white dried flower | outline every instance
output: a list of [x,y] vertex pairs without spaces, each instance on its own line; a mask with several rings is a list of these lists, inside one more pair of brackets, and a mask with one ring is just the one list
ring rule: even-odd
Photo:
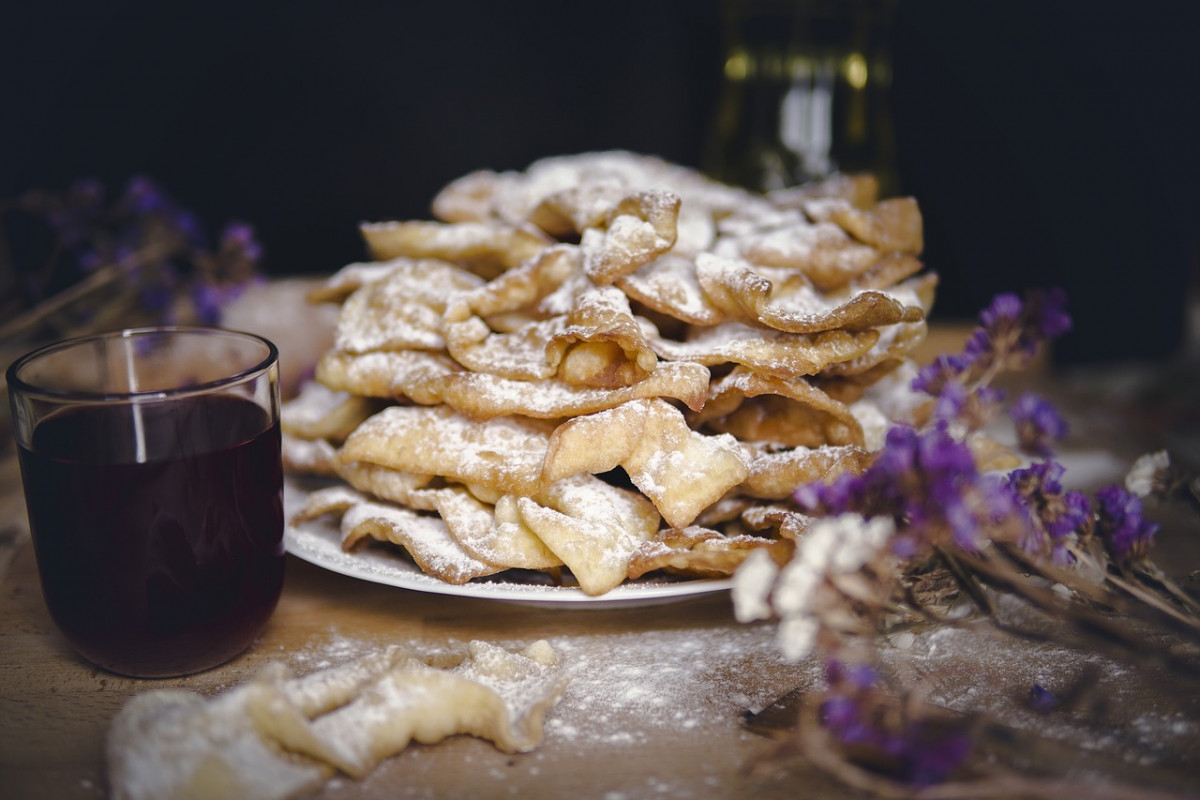
[[888,518],[865,519],[855,513],[815,520],[808,531],[798,539],[793,559],[779,571],[767,556],[748,558],[734,577],[734,600],[736,617],[742,621],[765,618],[772,608],[781,621],[778,633],[779,644],[785,659],[800,660],[812,652],[825,610],[822,606],[829,596],[821,591],[829,578],[856,573],[878,556],[894,533],[894,522]]
[[1125,488],[1130,492],[1142,498],[1149,496],[1165,486],[1170,466],[1170,458],[1168,453],[1164,450],[1153,453],[1145,454],[1136,460],[1130,469],[1125,479]]
[[804,616],[785,619],[780,624],[778,635],[779,644],[784,658],[793,662],[801,660],[811,654],[815,648],[819,625],[818,620],[813,617]]
[[744,623],[771,618],[772,611],[769,599],[771,591],[779,572],[778,568],[766,550],[760,548],[751,553],[734,573],[731,593],[735,616],[738,621]]

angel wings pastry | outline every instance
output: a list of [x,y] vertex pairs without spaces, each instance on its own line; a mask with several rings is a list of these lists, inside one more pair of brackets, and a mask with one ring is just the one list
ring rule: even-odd
[[937,277],[921,272],[921,212],[910,198],[881,199],[870,176],[838,176],[821,183],[763,196],[715,182],[688,168],[624,151],[546,158],[519,172],[478,171],[452,182],[432,201],[435,220],[370,222],[360,228],[372,260],[342,267],[309,298],[339,308],[335,344],[318,363],[315,380],[284,408],[285,458],[292,470],[330,475],[337,483],[310,496],[295,524],[323,516],[336,521],[347,550],[370,546],[402,547],[425,572],[459,584],[516,568],[546,571],[594,596],[650,571],[684,578],[727,575],[758,548],[784,561],[808,522],[789,496],[797,484],[863,469],[880,442],[882,418],[903,403],[911,352],[924,335]]

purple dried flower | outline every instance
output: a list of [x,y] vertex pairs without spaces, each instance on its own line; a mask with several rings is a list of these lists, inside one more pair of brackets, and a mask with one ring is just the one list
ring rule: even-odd
[[1024,511],[1028,525],[1020,544],[1024,550],[1035,555],[1048,555],[1056,563],[1068,563],[1071,557],[1067,548],[1068,537],[1073,533],[1086,529],[1092,515],[1089,501],[1082,493],[1064,490],[1060,480],[1065,470],[1059,462],[1047,461],[1033,464],[1027,468],[1015,470],[1009,474],[1007,482],[1017,502]]
[[937,393],[933,411],[934,419],[942,421],[953,421],[963,416],[968,408],[969,395],[966,387],[958,383],[948,383]]
[[901,425],[890,428],[885,440],[885,445],[871,470],[888,474],[899,474],[911,470],[916,466],[918,449],[920,440],[920,433],[912,427]]
[[84,243],[92,234],[104,213],[105,192],[102,185],[97,180],[89,178],[79,180],[68,188],[62,200],[54,203],[46,212],[46,221],[55,232],[64,246],[70,248]]
[[989,366],[995,358],[994,352],[995,348],[992,337],[988,330],[977,328],[970,335],[964,345],[962,356],[968,363]]
[[1005,399],[1005,393],[1003,390],[989,386],[982,386],[975,391],[973,395],[975,401],[978,406],[988,409],[998,409],[1003,403]]
[[980,325],[970,336],[965,344],[963,355],[982,370],[1006,366],[1011,352],[1018,346],[1022,329],[1021,320],[1023,307],[1019,298],[1012,294],[1000,294],[995,297],[992,302],[980,315]]
[[1033,394],[1024,394],[1019,398],[1010,411],[1011,418],[1015,424],[1020,448],[1025,452],[1042,457],[1051,455],[1057,442],[1063,438],[1067,431],[1067,424],[1055,408],[1048,402]]
[[[1065,310],[1066,296],[1062,290],[1055,289],[1043,292],[1031,291],[1023,301],[1013,294],[998,294],[980,316],[980,325],[968,338],[961,357],[974,371],[972,378],[999,370],[1022,367],[1030,361],[1043,343],[1066,332],[1071,326],[1071,321]],[[936,389],[941,388],[930,380]]]
[[1050,461],[1033,463],[1029,467],[1013,470],[1009,475],[1008,480],[1021,498],[1031,498],[1041,495],[1056,495],[1061,493],[1062,487],[1060,479],[1066,470],[1061,463]]
[[830,664],[828,676],[829,692],[819,707],[819,724],[846,748],[850,759],[860,758],[877,769],[882,769],[901,782],[918,788],[943,782],[971,754],[974,744],[966,723],[961,720],[938,720],[919,716],[914,718],[876,686],[876,674],[870,667]]
[[1031,292],[1027,299],[1029,319],[1029,325],[1038,337],[1045,339],[1056,338],[1068,332],[1072,326],[1072,321],[1066,310],[1067,298],[1065,291],[1060,288],[1053,288],[1048,290]]
[[1063,509],[1057,519],[1044,520],[1047,531],[1054,540],[1060,539],[1073,532],[1089,530],[1093,515],[1091,503],[1087,496],[1081,492],[1075,491],[1069,491],[1062,494]]
[[176,246],[202,249],[206,246],[203,228],[197,217],[191,212],[182,208],[153,180],[144,176],[137,176],[130,180],[118,207],[122,213],[123,227],[119,235],[135,250],[145,246],[149,241],[168,239]]
[[974,739],[964,727],[945,725],[933,725],[919,720],[908,733],[909,745],[906,750],[908,765],[907,782],[917,787],[931,786],[945,781],[954,770],[965,761],[974,748]]
[[151,312],[166,318],[170,311],[180,279],[180,269],[175,263],[166,262],[160,265],[155,281],[144,282],[139,289],[139,300],[142,307]]
[[849,663],[836,659],[831,659],[826,666],[826,680],[831,685],[848,686],[858,690],[867,690],[874,686],[878,679],[878,671],[873,667],[867,664],[857,663]]
[[857,481],[857,477],[849,474],[842,474],[829,483],[809,483],[798,486],[793,492],[793,498],[800,506],[812,510],[820,508],[825,509],[844,509],[849,506],[850,482]]
[[857,721],[860,716],[859,704],[852,698],[838,695],[829,697],[820,706],[820,718],[823,726],[837,732],[844,737],[844,732],[850,729]]
[[974,549],[981,544],[990,526],[1019,512],[1008,485],[993,477],[980,474],[968,447],[950,435],[943,425],[921,433],[903,425],[890,429],[885,445],[869,468],[858,476],[843,475],[831,483],[801,486],[794,494],[796,501],[815,513],[836,514],[853,511],[865,517],[886,516],[895,520],[899,532],[893,541],[893,552],[902,557],[912,556],[938,544]]
[[1055,693],[1038,684],[1034,684],[1031,688],[1030,695],[1030,705],[1032,709],[1040,713],[1047,713],[1052,711],[1059,707],[1061,700]]
[[257,258],[260,253],[260,248],[255,238],[255,232],[253,227],[245,222],[237,221],[232,221],[225,226],[220,237],[220,247],[242,251],[249,257]]
[[985,329],[995,332],[1001,331],[1013,326],[1020,320],[1023,310],[1023,305],[1020,299],[1015,294],[1003,293],[995,296],[990,304],[980,315],[980,321]]
[[202,223],[192,212],[182,209],[174,209],[169,222],[174,229],[188,245],[194,248],[205,248],[207,240]]
[[223,292],[219,286],[207,283],[199,283],[191,290],[191,299],[199,322],[210,325],[217,324],[219,321],[224,300]]
[[235,221],[226,225],[221,235],[218,250],[222,273],[236,277],[252,270],[262,256],[262,248],[256,237],[254,228],[247,223]]
[[956,487],[935,487],[934,496],[941,498],[940,510],[956,544],[964,550],[976,551],[982,543],[983,536],[978,522]]
[[[120,198],[106,203],[103,186],[94,180],[81,180],[62,193],[31,191],[21,196],[20,208],[41,218],[57,238],[56,246],[65,249],[62,263],[53,252],[44,271],[55,279],[53,287],[48,280],[31,274],[26,295],[35,300],[49,287],[55,289],[103,269],[116,268],[112,285],[122,293],[113,300],[124,310],[165,322],[217,322],[224,307],[260,278],[256,270],[263,251],[250,224],[231,222],[224,230],[217,252],[208,246],[198,217],[177,205],[152,178],[137,176],[129,180]],[[57,262],[70,267],[70,275],[53,271]]]
[[145,176],[135,176],[127,183],[122,202],[130,213],[137,215],[149,215],[162,210],[166,205],[168,201],[156,182]]
[[931,415],[935,423],[947,426],[959,436],[967,432],[978,430],[988,425],[1003,408],[1004,392],[989,386],[984,386],[971,390],[959,383],[948,383],[936,397]]
[[173,291],[166,284],[159,285],[146,287],[139,292],[139,302],[142,307],[153,312],[166,312],[173,299]]
[[95,271],[106,264],[104,256],[91,247],[86,247],[79,250],[76,260],[80,270],[85,273],[90,273]]
[[1144,558],[1158,529],[1158,525],[1143,518],[1141,499],[1120,486],[1113,485],[1097,492],[1098,512],[1096,531],[1113,558],[1121,564]]
[[918,467],[931,476],[936,476],[940,479],[958,482],[968,479],[976,474],[976,467],[973,456],[967,446],[949,435],[944,427],[939,427],[915,438],[915,442]]
[[936,357],[931,363],[920,369],[918,373],[912,382],[911,387],[914,391],[922,392],[935,396],[940,395],[947,385],[957,383],[961,384],[973,363],[971,358],[964,354],[944,354]]
[[[899,533],[893,539],[893,553],[902,557],[914,556],[940,544],[976,550],[989,536],[1013,539],[1023,535],[1029,547],[1039,551],[1048,540],[1055,557],[1066,557],[1064,538],[1088,512],[1085,498],[1062,492],[1060,486],[1047,493],[1038,483],[1037,493],[1054,499],[1030,513],[1030,498],[1018,499],[1014,482],[980,474],[968,445],[954,437],[985,426],[1000,410],[1004,395],[987,384],[999,370],[1027,363],[1047,336],[1056,335],[1069,327],[1063,292],[1031,293],[1024,302],[1014,294],[999,294],[980,315],[980,324],[959,355],[941,356],[919,371],[910,386],[935,398],[932,429],[922,432],[903,426],[893,427],[871,466],[860,476],[842,476],[831,483],[798,487],[793,497],[813,513],[839,514],[852,511],[865,517],[888,516],[896,522]],[[1045,456],[1067,428],[1053,406],[1029,394],[1018,401],[1012,411],[1023,448]],[[1032,526],[1021,522],[1028,515],[1038,520],[1032,535],[1018,533]]]

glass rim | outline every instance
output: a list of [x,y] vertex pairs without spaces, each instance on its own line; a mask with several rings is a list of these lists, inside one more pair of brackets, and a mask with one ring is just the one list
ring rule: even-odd
[[[208,392],[237,384],[265,371],[278,362],[278,348],[272,341],[255,333],[212,326],[186,325],[165,325],[122,329],[68,338],[41,346],[17,358],[6,370],[5,377],[9,393],[34,396],[61,401],[94,402],[151,399],[161,400]],[[127,392],[98,392],[50,389],[32,384],[19,377],[21,369],[36,360],[51,354],[94,342],[125,339],[130,340],[144,336],[174,334],[225,337],[257,342],[265,346],[267,350],[266,356],[255,364],[238,370],[233,374],[204,382],[164,389]]]

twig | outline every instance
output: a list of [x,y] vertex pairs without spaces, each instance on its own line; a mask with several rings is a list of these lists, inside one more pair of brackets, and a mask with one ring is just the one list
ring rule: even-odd
[[139,267],[170,254],[171,248],[165,245],[152,245],[140,249],[124,259],[96,270],[85,278],[60,291],[17,316],[0,327],[0,340],[19,334],[89,293],[122,277]]
[[[1190,675],[1195,673],[1195,663],[1174,650],[1156,644],[1114,619],[1060,597],[1050,590],[1034,585],[1031,579],[1016,571],[1011,564],[1000,562],[981,553],[973,556],[964,554],[963,558],[974,572],[986,583],[1022,599],[1052,618],[1060,620],[1077,631],[1109,645],[1114,646],[1127,657],[1140,661],[1158,662],[1175,671]],[[1120,598],[1113,597],[1114,604],[1121,605]]]
[[1177,602],[1184,606],[1194,614],[1200,615],[1200,604],[1196,600],[1162,572],[1156,565],[1148,563],[1138,566],[1136,572],[1147,580],[1152,581]]
[[995,617],[995,609],[990,599],[975,577],[969,574],[951,552],[937,546],[936,551],[958,583],[978,607],[986,614],[991,617]]

